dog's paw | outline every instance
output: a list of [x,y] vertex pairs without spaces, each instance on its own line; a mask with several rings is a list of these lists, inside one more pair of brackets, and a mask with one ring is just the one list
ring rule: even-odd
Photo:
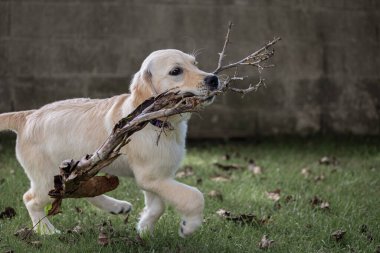
[[179,234],[180,237],[184,238],[194,233],[202,224],[202,216],[195,216],[197,217],[187,218],[183,218],[180,223]]
[[61,234],[61,231],[55,228],[52,224],[43,222],[41,222],[34,226],[34,231],[39,235],[46,235]]
[[111,206],[110,206],[108,211],[112,214],[128,214],[132,209],[132,204],[126,201],[121,201],[119,200],[116,202]]

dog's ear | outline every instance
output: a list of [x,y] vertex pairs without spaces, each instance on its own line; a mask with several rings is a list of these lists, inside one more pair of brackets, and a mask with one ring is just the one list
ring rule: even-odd
[[141,76],[141,77],[143,81],[147,86],[151,88],[153,95],[158,95],[158,92],[156,88],[154,87],[152,77],[151,67],[151,63],[148,63],[147,65],[143,67],[141,71],[142,71]]
[[132,95],[134,98],[134,103],[136,103],[136,106],[143,102],[145,100],[154,95],[158,94],[152,82],[152,74],[150,70],[149,65],[147,66],[142,66],[142,67],[139,72],[136,73],[133,78],[132,82],[130,86],[130,91]]

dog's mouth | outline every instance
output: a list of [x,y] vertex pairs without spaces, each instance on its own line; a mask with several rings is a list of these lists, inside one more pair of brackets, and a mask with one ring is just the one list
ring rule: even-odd
[[212,104],[216,96],[215,95],[211,95],[213,96],[210,96],[206,98],[204,103],[202,104],[204,105],[208,105]]

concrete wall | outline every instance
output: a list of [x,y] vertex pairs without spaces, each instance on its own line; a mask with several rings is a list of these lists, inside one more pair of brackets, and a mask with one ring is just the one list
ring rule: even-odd
[[228,21],[232,20],[235,24],[229,56],[230,60],[239,58],[276,36],[284,38],[278,45],[274,62],[277,67],[266,72],[267,88],[241,99],[237,94],[218,98],[217,102],[198,116],[193,116],[190,131],[190,137],[242,137],[260,134],[302,134],[327,133],[380,134],[380,1],[376,0],[218,0],[188,0],[184,1],[164,0],[136,0],[132,1],[110,0],[0,0],[0,112],[34,108],[56,100],[75,97],[88,97],[99,98],[127,92],[131,77],[138,69],[143,59],[153,50],[165,48],[176,48],[189,52],[199,49],[201,53],[198,58],[202,69],[214,70],[217,60],[217,53],[221,48]]

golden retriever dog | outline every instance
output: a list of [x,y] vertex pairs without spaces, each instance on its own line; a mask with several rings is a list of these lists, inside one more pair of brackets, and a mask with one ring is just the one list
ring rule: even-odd
[[[71,99],[52,103],[35,110],[0,114],[0,130],[8,129],[17,133],[16,153],[18,161],[24,169],[31,183],[30,188],[22,197],[37,232],[41,234],[49,234],[58,232],[45,216],[44,207],[53,201],[47,194],[53,187],[53,176],[59,173],[58,167],[64,159],[79,159],[84,155],[92,152],[103,143],[116,123],[131,112],[142,102],[148,98],[173,88],[185,92],[191,92],[195,94],[204,94],[219,87],[219,82],[216,76],[198,69],[194,56],[172,49],[154,51],[144,60],[139,71],[135,74],[130,86],[130,94],[125,94],[105,99]],[[143,129],[131,136],[131,142],[122,149],[123,155],[103,171],[118,176],[133,176],[145,195],[145,207],[141,215],[137,228],[140,233],[152,232],[155,224],[163,213],[165,208],[165,203],[172,205],[181,215],[179,234],[182,238],[191,234],[201,226],[204,206],[204,196],[198,189],[176,181],[174,177],[185,154],[185,140],[190,114],[171,116],[166,123],[160,120],[153,120]],[[87,199],[93,205],[110,213],[119,214],[130,212],[132,206],[129,202],[115,199],[105,195]],[[158,143],[156,143],[158,134],[168,123],[171,129],[162,135]]]

